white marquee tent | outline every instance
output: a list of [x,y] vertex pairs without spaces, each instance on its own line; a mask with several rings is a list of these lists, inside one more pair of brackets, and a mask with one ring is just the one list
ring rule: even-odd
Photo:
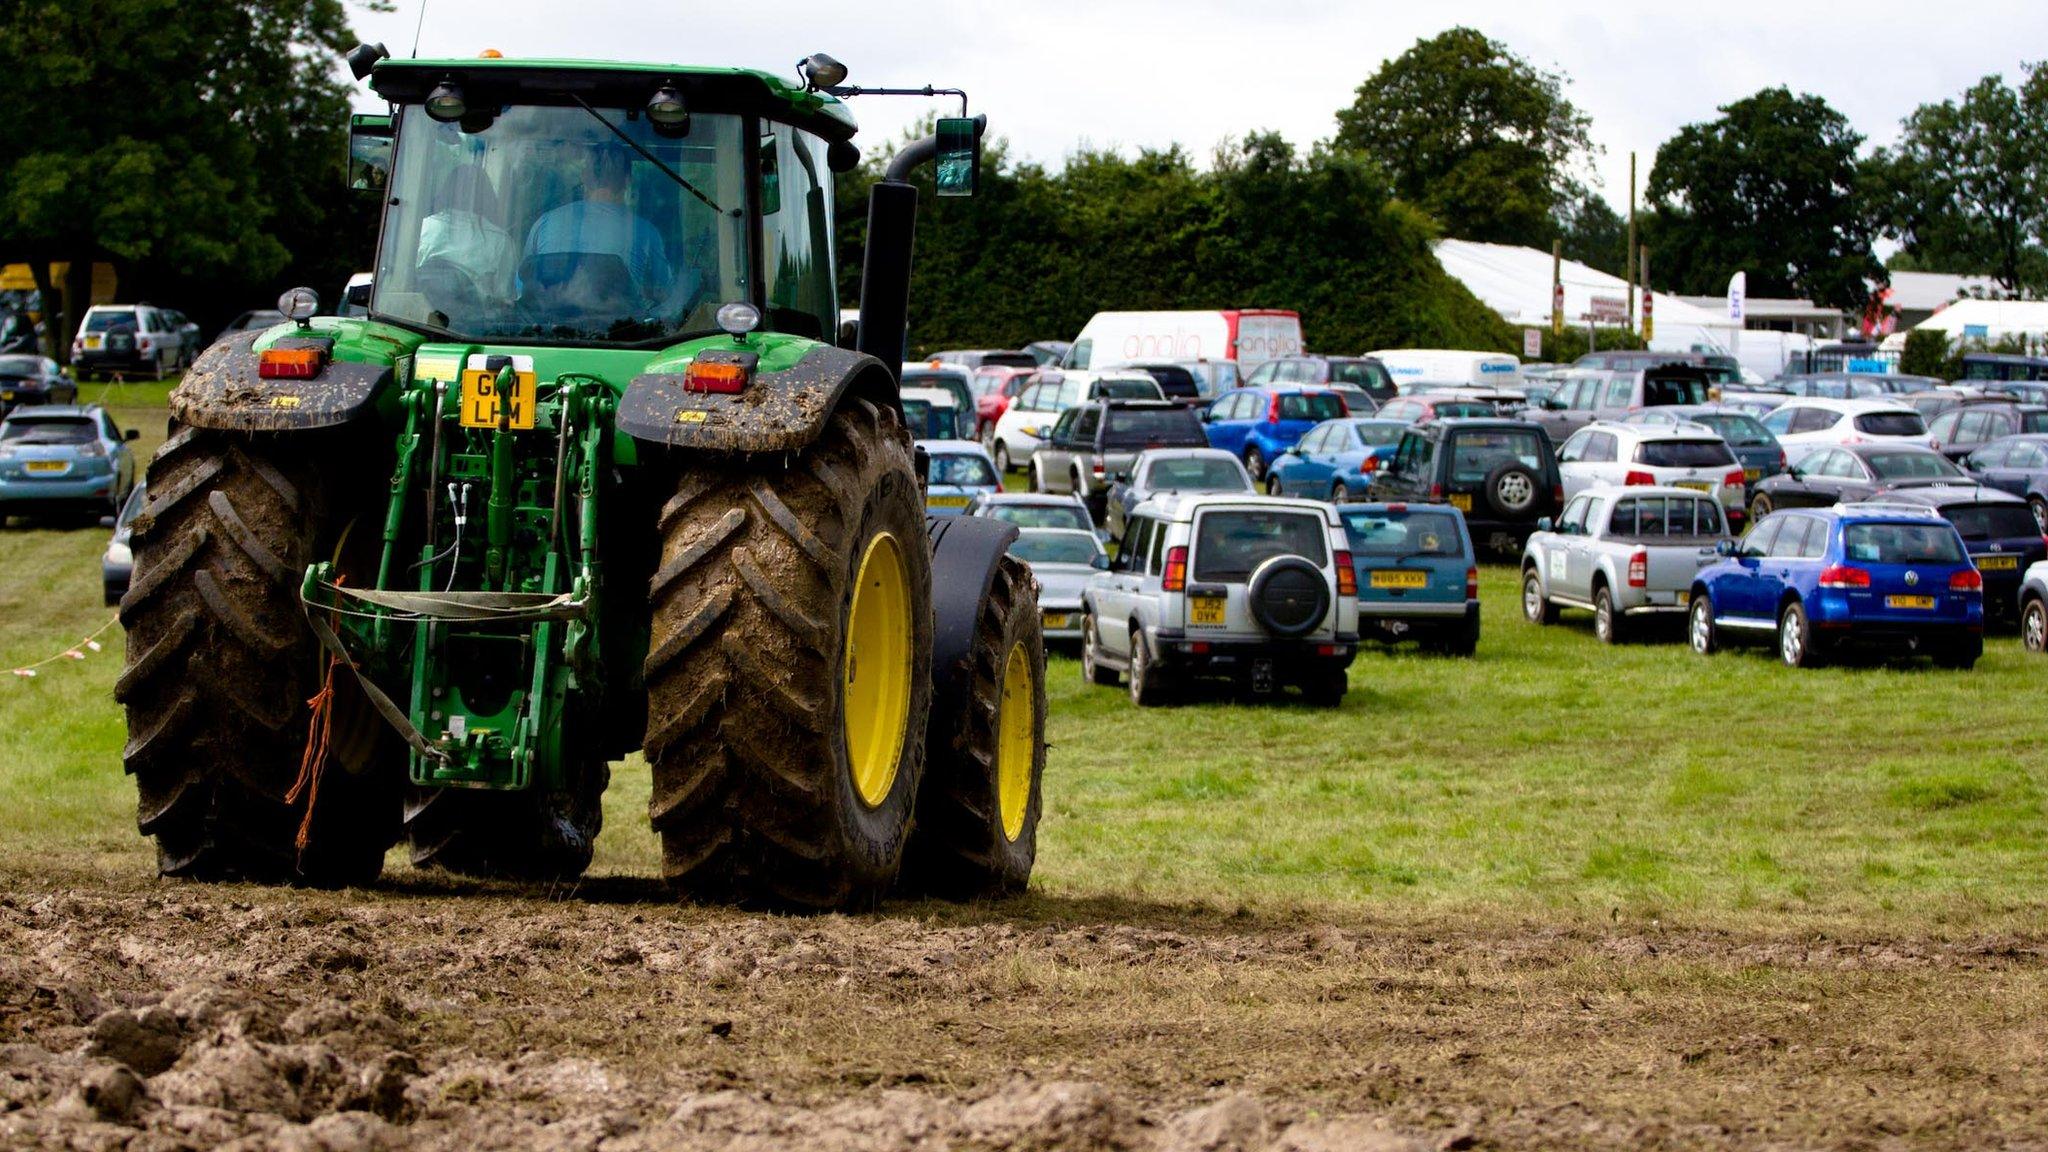
[[2033,341],[2048,339],[2048,302],[1999,300],[1962,299],[1949,304],[1915,326],[1916,329],[1944,330],[1951,340],[1974,336],[1992,342],[2022,336]]

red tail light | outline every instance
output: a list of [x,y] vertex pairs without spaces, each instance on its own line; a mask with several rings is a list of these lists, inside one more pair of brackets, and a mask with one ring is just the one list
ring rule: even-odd
[[1738,487],[1744,484],[1746,475],[1745,471],[1739,468],[1730,471],[1724,476],[1723,485],[1727,487]]
[[1627,583],[1632,588],[1643,588],[1647,586],[1647,550],[1638,550],[1631,555],[1627,570]]
[[1479,594],[1478,583],[1479,577],[1477,567],[1473,566],[1467,568],[1465,594],[1467,600],[1476,600]]
[[1270,398],[1269,408],[1266,419],[1270,423],[1278,423],[1281,418],[1280,412],[1281,406],[1281,399],[1277,394]]
[[260,353],[258,363],[259,379],[311,379],[319,375],[326,363],[326,354],[320,348],[270,348]]
[[1625,474],[1624,485],[1629,486],[1646,486],[1655,484],[1656,480],[1653,474],[1642,471],[1631,470]]
[[1106,469],[1105,463],[1098,461],[1092,465],[1093,474],[1097,476],[1105,475]]
[[1441,500],[1444,496],[1444,488],[1442,484],[1437,483],[1431,485],[1430,495],[1431,500]]
[[1784,471],[1788,465],[1788,458],[1781,449],[1778,453],[1778,462],[1777,467],[1780,472]]
[[1376,471],[1378,467],[1378,461],[1376,456],[1372,455],[1367,455],[1361,461],[1358,470],[1361,474],[1368,474]]
[[1841,565],[1834,565],[1823,570],[1819,579],[1819,586],[1825,588],[1859,588],[1868,589],[1871,585],[1871,576],[1867,570]]
[[1162,576],[1162,590],[1170,592],[1180,592],[1185,590],[1187,581],[1187,550],[1185,546],[1168,549]]
[[1336,551],[1334,559],[1337,577],[1337,589],[1340,596],[1355,596],[1357,592],[1356,576],[1351,553],[1347,551]]
[[1981,592],[1983,585],[1981,574],[1975,567],[1952,572],[1949,582],[1950,591],[1970,591]]
[[1555,504],[1562,506],[1565,500],[1565,495],[1563,486],[1559,484],[1553,486],[1553,500]]

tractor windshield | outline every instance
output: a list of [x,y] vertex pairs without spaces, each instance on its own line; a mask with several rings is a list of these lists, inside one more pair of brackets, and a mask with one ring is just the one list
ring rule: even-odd
[[597,110],[618,132],[581,107],[512,106],[478,132],[433,121],[417,108],[404,109],[371,304],[374,313],[418,327],[471,339],[574,343],[657,344],[717,330],[715,312],[722,303],[749,299],[742,118],[717,114],[693,114],[683,135],[659,133],[644,115],[611,108]]

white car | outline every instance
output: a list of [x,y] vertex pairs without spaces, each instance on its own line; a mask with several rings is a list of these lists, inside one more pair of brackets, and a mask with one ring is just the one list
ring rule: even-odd
[[1163,394],[1156,379],[1141,371],[1120,371],[1097,373],[1060,370],[1043,372],[1017,396],[982,440],[1002,473],[1025,468],[1064,412],[1092,399],[1160,399]]
[[1091,531],[1051,528],[1023,528],[1008,549],[1009,554],[1025,562],[1038,582],[1043,635],[1048,642],[1062,641],[1077,642],[1082,638],[1081,612],[1083,592],[1093,575],[1108,568],[1108,556],[1098,538]]
[[1820,447],[1876,442],[1900,442],[1932,447],[1923,417],[1910,406],[1890,400],[1841,400],[1795,397],[1762,419],[1763,425],[1775,435],[1786,453],[1788,464],[1796,464],[1802,457]]
[[1745,470],[1726,441],[1709,427],[1690,423],[1673,425],[1597,422],[1581,428],[1562,444],[1557,455],[1559,473],[1567,501],[1591,487],[1655,485],[1685,489],[1712,496],[1733,519],[1741,519],[1746,505]]

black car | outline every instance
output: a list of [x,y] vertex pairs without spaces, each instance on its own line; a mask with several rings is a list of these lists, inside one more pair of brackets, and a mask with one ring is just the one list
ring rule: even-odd
[[[1399,393],[1391,374],[1380,361],[1372,357],[1302,355],[1274,358],[1260,363],[1245,379],[1244,386],[1299,384],[1336,386],[1349,385],[1364,391],[1376,405],[1383,405]],[[1371,413],[1352,411],[1352,415],[1367,415]]]
[[1563,489],[1550,439],[1541,427],[1520,420],[1448,418],[1415,425],[1408,430],[1374,476],[1367,499],[1376,503],[1447,503],[1463,511],[1474,540],[1503,551],[1520,550],[1540,518],[1557,515],[1563,503]]
[[76,402],[78,388],[55,361],[35,354],[0,354],[0,417],[18,406],[40,404],[72,404]]
[[1986,399],[1970,400],[1941,412],[1928,421],[1927,427],[1933,446],[1953,460],[1961,460],[1982,445],[2013,435],[2035,433],[2048,433],[2048,406]]
[[1964,459],[1964,468],[1978,482],[2025,499],[2032,509],[2039,530],[2048,534],[2048,434],[2028,434],[2009,437],[1981,446]]
[[1986,623],[2014,627],[2018,625],[2019,590],[2028,566],[2048,558],[2048,546],[2025,500],[2008,493],[1974,484],[1886,489],[1875,496],[1878,501],[1931,507],[1956,527],[1982,578]]
[[1915,485],[1971,483],[1962,470],[1939,453],[1919,445],[1868,443],[1817,448],[1779,475],[1765,477],[1750,489],[1751,524],[1775,510],[1793,507],[1821,507],[1867,500],[1880,490]]

